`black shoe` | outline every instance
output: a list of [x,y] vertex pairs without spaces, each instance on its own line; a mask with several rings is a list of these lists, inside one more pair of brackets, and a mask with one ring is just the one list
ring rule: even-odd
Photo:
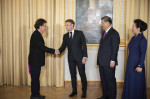
[[45,96],[40,95],[40,97],[39,95],[40,99],[45,99]]
[[77,95],[77,92],[72,92],[69,96],[69,97],[73,97],[73,96]]
[[45,99],[45,96],[39,95],[41,96],[33,97],[35,96],[30,96],[30,99]]
[[86,92],[83,92],[81,96],[81,98],[86,98]]
[[34,96],[30,96],[30,99],[40,99],[40,97],[39,96],[35,97]]

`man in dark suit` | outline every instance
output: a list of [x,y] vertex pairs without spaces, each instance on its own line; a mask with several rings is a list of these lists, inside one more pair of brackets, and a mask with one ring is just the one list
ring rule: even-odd
[[29,58],[28,56],[29,60],[29,66],[31,70],[31,91],[32,95],[31,95],[30,99],[45,99],[45,96],[41,96],[40,93],[40,82],[39,78],[40,76],[41,66],[44,66],[45,64],[45,52],[53,54],[55,53],[55,54],[59,52],[60,51],[50,48],[46,47],[42,36],[41,34],[45,32],[47,29],[46,22],[47,24],[46,20],[42,19],[38,19],[35,23],[36,24],[34,26],[36,30],[33,33],[30,40],[30,47]]
[[65,21],[65,26],[67,31],[68,31],[63,37],[63,41],[61,47],[60,46],[59,50],[61,54],[65,49],[67,46],[68,48],[68,60],[69,66],[71,77],[72,86],[73,90],[71,94],[70,93],[69,97],[73,97],[73,96],[77,95],[77,84],[76,69],[76,65],[77,65],[81,79],[82,85],[82,90],[83,92],[81,97],[84,98],[86,97],[87,83],[85,71],[85,64],[87,56],[87,48],[86,44],[85,37],[82,31],[76,30],[74,30],[74,28],[75,22],[71,19],[69,19]]
[[100,41],[100,44],[98,52],[97,64],[99,65],[99,69],[100,73],[101,81],[103,96],[99,98],[96,99],[116,99],[116,86],[115,69],[116,65],[118,65],[117,56],[118,56],[118,52],[120,41],[120,37],[117,31],[112,27],[111,28],[112,21],[110,17],[106,16],[105,16],[101,18],[101,23],[102,27],[105,32],[104,32]]

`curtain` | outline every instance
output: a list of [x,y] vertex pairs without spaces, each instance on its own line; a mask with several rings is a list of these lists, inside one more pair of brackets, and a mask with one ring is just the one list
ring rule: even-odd
[[2,1],[0,0],[0,84],[1,86],[3,82],[2,79],[3,75],[2,77],[2,18],[1,14],[2,16],[1,10],[2,12]]
[[0,49],[2,53],[1,54],[1,58],[2,62],[0,66],[1,74],[0,84],[3,85],[3,84],[12,85],[25,85],[27,82],[27,58],[29,46],[28,40],[29,42],[28,27],[28,4],[27,0],[1,0],[1,16],[0,14],[1,22],[1,45]]
[[[148,45],[147,49],[146,62],[146,78],[147,80],[146,84],[147,82],[147,87],[150,87],[150,18],[148,18],[148,26],[147,39],[148,43],[147,47]],[[148,16],[150,16],[150,6],[148,6]],[[148,5],[150,5],[150,0],[148,1]]]
[[[61,44],[63,35],[64,33],[64,0],[0,0],[0,85],[13,85],[17,86],[24,85],[30,85],[31,81],[31,79],[28,70],[28,59],[29,49],[30,37],[35,29],[34,30],[34,25],[35,21],[39,18],[43,18],[47,20],[47,24],[48,28],[47,32],[43,35],[46,45],[47,46],[52,48],[56,48],[58,49]],[[42,67],[40,80],[42,86],[53,86],[60,87],[64,85],[64,57],[62,56],[57,56],[49,54],[46,54],[46,63],[44,67]]]

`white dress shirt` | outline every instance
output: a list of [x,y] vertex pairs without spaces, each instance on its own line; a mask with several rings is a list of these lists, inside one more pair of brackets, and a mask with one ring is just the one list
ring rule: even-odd
[[72,39],[74,35],[74,28],[72,31],[69,31],[69,37],[70,39],[71,33],[70,32],[72,32]]

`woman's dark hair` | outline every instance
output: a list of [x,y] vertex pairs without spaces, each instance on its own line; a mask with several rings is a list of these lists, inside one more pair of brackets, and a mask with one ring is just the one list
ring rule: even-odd
[[135,23],[137,28],[140,28],[140,32],[142,32],[146,30],[148,26],[147,23],[146,23],[140,19],[135,19],[134,22]]
[[108,23],[112,24],[112,20],[109,16],[105,16],[100,19],[105,21],[106,22],[110,22]]
[[44,19],[40,18],[41,19],[37,19],[34,25],[35,29],[39,29],[40,26],[45,25],[43,24],[48,22]]
[[68,19],[64,22],[69,22],[74,25],[72,26],[75,26],[75,23],[72,19]]

